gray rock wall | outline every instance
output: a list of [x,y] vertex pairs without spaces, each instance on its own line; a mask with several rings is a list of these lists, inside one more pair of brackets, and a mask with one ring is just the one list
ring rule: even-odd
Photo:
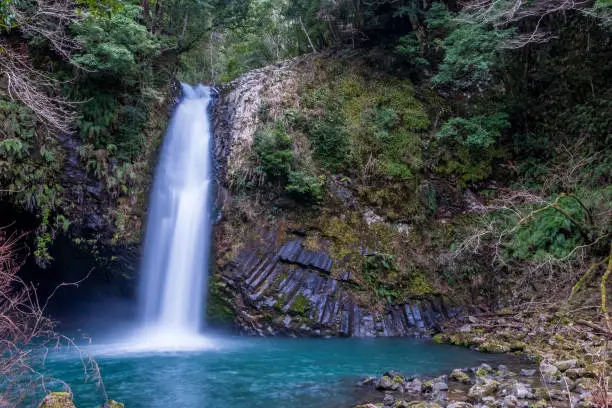
[[304,250],[301,240],[294,240],[277,249],[273,246],[252,248],[241,251],[234,261],[222,273],[222,278],[235,292],[241,301],[236,303],[244,305],[237,309],[237,321],[240,328],[248,333],[258,335],[276,335],[280,334],[322,336],[381,337],[427,336],[440,320],[448,317],[457,311],[447,309],[441,298],[422,300],[416,299],[404,304],[388,305],[381,311],[359,305],[355,294],[356,288],[342,273],[343,279],[334,279],[330,274],[334,261],[326,252]]

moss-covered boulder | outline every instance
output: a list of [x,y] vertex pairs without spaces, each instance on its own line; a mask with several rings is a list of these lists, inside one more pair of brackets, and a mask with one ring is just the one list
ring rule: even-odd
[[496,393],[499,388],[499,382],[489,379],[482,379],[479,383],[471,387],[468,392],[468,396],[471,400],[476,401],[482,401],[483,397],[492,396]]
[[505,353],[511,351],[510,346],[504,342],[500,340],[490,340],[492,339],[486,341],[479,345],[478,349],[483,352],[492,353]]
[[384,375],[376,381],[375,388],[379,390],[389,390],[393,388],[394,383],[392,378],[386,375]]
[[102,408],[124,408],[125,406],[124,404],[113,400],[109,400],[104,404]]
[[50,394],[46,395],[37,408],[76,408],[73,402],[72,398],[72,394],[65,392],[51,392]]
[[464,383],[468,383],[470,382],[470,378],[466,373],[459,369],[454,369],[449,376],[451,380],[452,380]]

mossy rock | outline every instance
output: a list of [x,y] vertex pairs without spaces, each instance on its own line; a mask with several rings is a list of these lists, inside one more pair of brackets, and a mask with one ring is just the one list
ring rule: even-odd
[[475,375],[478,377],[486,377],[489,373],[490,372],[481,367],[479,367],[476,372]]
[[511,342],[509,346],[510,347],[510,351],[516,352],[517,351],[524,351],[527,346],[527,344],[521,341],[513,341],[515,342]]
[[76,408],[73,402],[71,393],[65,392],[52,392],[45,397],[38,406],[38,408]]
[[124,404],[113,400],[109,400],[104,404],[102,408],[124,408],[125,406]]
[[497,340],[488,340],[479,345],[478,349],[483,352],[492,353],[508,353],[511,349],[509,345],[501,341]]
[[468,383],[470,382],[470,378],[466,373],[459,369],[454,369],[449,376],[451,379],[459,382]]
[[448,338],[445,334],[439,333],[438,333],[431,338],[431,341],[437,344],[443,344],[448,342]]

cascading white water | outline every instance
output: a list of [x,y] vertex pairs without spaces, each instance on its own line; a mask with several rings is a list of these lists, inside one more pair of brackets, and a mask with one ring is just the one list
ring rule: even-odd
[[165,137],[159,162],[157,168],[149,207],[144,252],[141,268],[140,299],[145,327],[144,333],[139,335],[140,342],[152,348],[184,348],[200,343],[198,334],[204,309],[212,223],[212,206],[211,199],[212,179],[211,152],[212,134],[208,110],[211,99],[211,89],[201,85],[193,87],[182,83],[183,98],[177,106]]

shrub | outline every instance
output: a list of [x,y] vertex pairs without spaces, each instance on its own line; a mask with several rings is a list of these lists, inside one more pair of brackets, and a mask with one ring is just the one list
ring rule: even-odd
[[497,142],[502,130],[511,126],[508,120],[508,115],[504,112],[498,112],[490,116],[476,116],[468,119],[460,117],[453,118],[447,121],[436,135],[438,139],[452,139],[452,142],[458,143],[470,149],[484,149],[488,148]]
[[293,158],[291,138],[287,134],[283,122],[278,122],[268,125],[256,133],[254,141],[254,151],[261,170],[265,173],[268,178],[285,182],[289,175],[291,169]]
[[500,44],[514,33],[510,28],[506,30],[488,29],[478,24],[461,24],[442,42],[445,50],[445,56],[437,75],[433,78],[433,82],[459,89],[465,89],[473,87],[483,88],[493,80],[492,73],[499,61]]
[[291,196],[292,196],[298,200],[310,203],[318,203],[323,199],[324,187],[325,187],[324,182],[321,178],[311,176],[299,171],[291,171],[288,178],[288,182],[284,190]]
[[439,163],[437,170],[444,174],[454,174],[458,176],[462,183],[484,180],[491,175],[493,160],[501,156],[501,152],[497,146],[502,131],[510,126],[507,113],[499,112],[493,115],[487,116],[482,115],[467,119],[459,117],[452,118],[444,124],[436,136],[441,143]]

